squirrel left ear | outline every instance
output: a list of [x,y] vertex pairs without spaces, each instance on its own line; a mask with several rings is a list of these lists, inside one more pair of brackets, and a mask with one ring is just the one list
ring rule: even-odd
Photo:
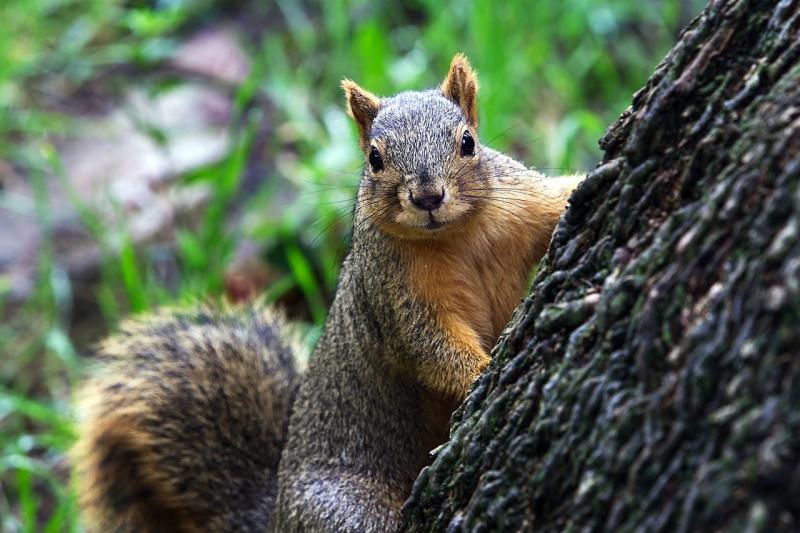
[[369,139],[372,123],[376,116],[380,106],[380,99],[354,82],[348,79],[343,79],[341,85],[345,93],[347,108],[347,112],[356,122],[358,126],[360,137],[360,142],[362,149],[366,150],[369,144]]
[[454,56],[451,62],[449,73],[441,85],[441,89],[444,95],[458,105],[462,110],[469,124],[476,129],[478,124],[477,103],[477,93],[479,86],[477,77],[468,60],[463,54],[459,53]]

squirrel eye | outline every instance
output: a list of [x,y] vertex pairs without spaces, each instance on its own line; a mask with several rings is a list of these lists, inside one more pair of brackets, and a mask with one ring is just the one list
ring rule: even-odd
[[474,155],[475,151],[475,142],[469,131],[465,131],[462,137],[460,150],[461,156]]
[[372,145],[369,155],[369,162],[372,168],[373,172],[377,172],[383,169],[384,167],[382,158],[376,147]]

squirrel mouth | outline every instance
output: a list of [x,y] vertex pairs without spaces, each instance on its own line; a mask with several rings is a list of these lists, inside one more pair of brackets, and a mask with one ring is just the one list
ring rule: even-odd
[[446,225],[446,222],[437,221],[431,212],[429,215],[429,220],[424,227],[429,230],[435,230],[440,228]]

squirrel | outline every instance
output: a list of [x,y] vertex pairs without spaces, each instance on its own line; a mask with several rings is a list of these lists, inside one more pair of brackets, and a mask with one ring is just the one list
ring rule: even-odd
[[547,178],[479,142],[477,102],[478,80],[466,57],[457,54],[441,87],[379,98],[348,79],[342,82],[348,112],[356,123],[365,162],[356,200],[351,247],[341,269],[337,289],[324,330],[305,371],[298,369],[288,325],[270,309],[246,309],[166,311],[125,323],[121,332],[100,344],[101,369],[80,391],[79,410],[83,416],[73,454],[80,503],[87,527],[99,531],[389,531],[398,528],[401,508],[419,471],[430,462],[430,451],[447,440],[450,415],[490,360],[489,352],[523,294],[534,266],[546,251],[553,230],[581,176]]

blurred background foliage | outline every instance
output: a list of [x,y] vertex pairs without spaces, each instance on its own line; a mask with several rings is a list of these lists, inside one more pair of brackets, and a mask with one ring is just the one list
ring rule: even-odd
[[[128,314],[204,298],[277,302],[308,326],[309,345],[313,343],[335,286],[338,265],[347,246],[350,208],[362,161],[354,130],[345,114],[338,81],[348,76],[379,95],[439,84],[454,52],[465,51],[479,72],[481,139],[550,174],[590,169],[600,157],[596,139],[627,105],[686,24],[702,7],[700,0],[433,1],[398,2],[354,0],[260,2],[244,0],[2,0],[0,6],[0,232],[0,528],[4,531],[58,531],[79,529],[65,452],[75,437],[70,397],[91,356],[91,343],[114,328]],[[154,169],[144,178],[134,172],[151,161],[115,136],[109,117],[123,116],[129,132],[175,159],[175,124],[192,131],[199,112],[190,97],[175,109],[151,105],[187,86],[200,87],[217,102],[214,135],[190,139],[191,162]],[[151,206],[168,205],[166,223],[147,233],[152,216]],[[134,209],[127,202],[143,178],[147,187]],[[196,193],[185,212],[174,207],[186,190]],[[85,152],[101,144],[99,154]]]

